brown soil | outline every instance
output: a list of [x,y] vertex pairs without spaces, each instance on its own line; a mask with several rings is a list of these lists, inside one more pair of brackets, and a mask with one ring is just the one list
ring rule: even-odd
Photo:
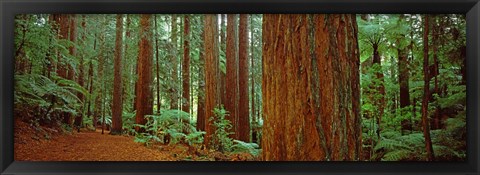
[[217,160],[229,160],[234,161],[252,159],[251,155],[236,154],[227,156],[220,153],[206,150],[193,150],[182,144],[169,145],[155,144],[147,147],[142,143],[136,143],[133,136],[121,135],[111,135],[107,132],[102,135],[100,129],[93,131],[81,130],[81,132],[65,132],[58,128],[54,129],[40,126],[36,127],[21,121],[16,121],[15,126],[14,157],[14,161],[171,161],[194,160],[212,161]]

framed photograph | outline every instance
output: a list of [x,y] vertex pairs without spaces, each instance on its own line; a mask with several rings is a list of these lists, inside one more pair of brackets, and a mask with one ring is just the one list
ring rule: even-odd
[[0,174],[300,174],[479,174],[479,152],[478,87],[480,12],[478,1],[459,0],[426,1],[329,0],[307,1],[238,1],[226,2],[217,0],[197,1],[188,0],[176,1],[112,1],[19,0],[0,2],[1,76]]

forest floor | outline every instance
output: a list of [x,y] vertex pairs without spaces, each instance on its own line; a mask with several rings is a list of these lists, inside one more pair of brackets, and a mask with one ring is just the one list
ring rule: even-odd
[[200,160],[206,161],[219,160],[242,160],[241,155],[232,155],[228,156],[217,152],[210,152],[206,150],[197,150],[192,152],[186,145],[181,144],[169,145],[157,144],[147,147],[143,144],[134,142],[134,137],[126,135],[110,135],[107,130],[105,134],[101,134],[101,129],[96,129],[96,131],[81,130],[81,132],[63,132],[59,130],[46,127],[33,127],[24,122],[16,121],[15,127],[14,158],[17,161],[177,161]]

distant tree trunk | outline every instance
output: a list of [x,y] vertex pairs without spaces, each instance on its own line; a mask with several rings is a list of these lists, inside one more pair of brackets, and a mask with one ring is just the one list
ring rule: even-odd
[[[359,58],[357,40],[357,27],[355,15],[305,15],[265,14],[263,18],[263,42],[268,44],[263,45],[263,74],[262,89],[264,121],[262,143],[262,154],[263,160],[358,160],[361,153],[361,142],[359,94]],[[312,82],[312,60],[316,60],[319,72],[319,87]],[[319,90],[319,109],[314,106],[314,99],[311,89],[306,87]],[[309,30],[312,30],[314,39],[314,46],[310,46]],[[309,18],[313,18],[311,25],[309,27]]]
[[[374,44],[373,45],[373,65],[374,65],[378,64],[379,68],[376,73],[376,77],[379,81],[380,79],[380,84],[375,87],[376,91],[376,92],[380,93],[380,98],[374,100],[375,105],[378,107],[378,114],[376,114],[377,129],[376,133],[379,140],[380,138],[380,134],[382,129],[381,126],[382,117],[384,113],[385,105],[385,96],[384,75],[382,69],[381,58],[378,50],[379,44],[380,43],[376,43]],[[379,94],[374,94],[372,95],[376,96]]]
[[[77,16],[74,14],[72,14],[69,19],[70,19],[69,23],[69,37],[71,42],[75,44],[77,44],[77,19],[76,21]],[[75,71],[71,65],[68,65],[68,72],[67,76],[69,80],[74,80],[75,78]],[[69,47],[69,52],[71,56],[76,57],[77,55],[77,47],[74,45],[73,45]]]
[[[251,112],[252,124],[256,124],[254,125],[257,126],[257,121],[255,113],[255,83],[254,79],[255,77],[254,69],[255,71],[254,62],[254,47],[253,43],[254,43],[253,37],[254,39],[253,20],[253,15],[250,15],[250,49],[251,69],[251,78]],[[257,136],[258,136],[257,129],[256,127],[252,127],[251,131],[252,133],[252,142],[257,143],[258,143],[258,139]]]
[[[123,97],[123,101],[130,101],[131,99],[130,93],[132,92],[132,87],[133,89],[133,93],[135,93],[135,84],[133,81],[132,75],[136,75],[133,72],[135,64],[128,62],[130,57],[129,52],[129,43],[131,39],[131,27],[130,29],[131,23],[131,19],[129,14],[126,14],[126,25],[125,30],[126,30],[125,34],[124,45],[124,56],[123,58],[124,62],[123,66],[125,71],[123,71],[125,75],[126,73],[127,80],[122,84],[124,84]],[[135,99],[133,98],[134,102],[132,103],[124,103],[124,109],[127,109],[128,111],[132,111],[134,107],[134,105]]]
[[[103,119],[104,97],[104,93],[105,84],[103,74],[104,76],[104,67],[105,61],[104,56],[105,44],[106,22],[106,16],[103,15],[100,27],[101,33],[100,31],[99,42],[99,48],[98,61],[97,76],[98,74],[97,85],[100,87],[95,88],[97,92],[97,97],[95,103],[95,107],[94,114],[95,118],[94,120],[96,121],[98,115],[102,119]],[[102,134],[104,128],[102,123]],[[96,123],[93,125],[96,126]]]
[[159,70],[160,72],[159,63],[160,65],[159,58],[159,45],[158,41],[159,35],[157,29],[158,31],[157,22],[157,15],[154,15],[154,22],[155,40],[155,48],[156,70],[156,86],[157,104],[157,115],[160,115],[161,113],[161,105],[160,88],[161,88],[160,83],[160,77]]
[[[404,108],[410,106],[410,102],[409,83],[409,74],[410,74],[408,66],[408,60],[407,56],[406,49],[402,48],[397,48],[397,55],[399,60],[398,63],[398,75],[400,98],[400,108]],[[403,126],[402,124],[402,130],[407,128],[411,128],[411,124],[410,122],[409,126]],[[402,14],[399,19],[399,22],[402,22],[403,18]],[[401,123],[409,123],[407,118]],[[400,39],[397,39],[397,45],[400,45]],[[402,38],[405,38],[404,34]],[[404,115],[404,113],[401,114]]]
[[172,79],[172,84],[174,84],[170,86],[170,101],[171,99],[170,105],[170,109],[178,109],[178,90],[177,92],[178,84],[178,72],[177,68],[178,64],[177,55],[177,17],[174,13],[174,15],[172,15],[171,28],[171,43],[173,46],[171,52],[172,50],[171,60],[170,60],[172,67],[172,75],[171,73]]
[[183,86],[182,96],[184,100],[185,98],[185,102],[182,103],[182,110],[188,113],[190,112],[190,106],[189,102],[190,96],[190,46],[189,42],[190,38],[189,36],[190,30],[190,20],[188,15],[185,15],[184,18],[184,46],[184,54],[182,68]]
[[[197,118],[196,129],[200,131],[205,131],[205,120],[206,122],[205,115],[206,114],[205,107],[205,78],[204,74],[205,70],[204,71],[205,63],[205,51],[204,47],[205,35],[204,25],[201,24],[201,28],[202,32],[201,36],[202,38],[200,42],[200,49],[199,47],[200,54],[199,52],[200,57],[199,59],[200,61],[198,77],[198,87],[199,85],[197,100],[198,98],[197,111]],[[199,21],[204,21],[204,16],[201,16],[201,20]]]
[[424,54],[423,52],[424,59],[423,63],[424,81],[424,89],[422,105],[422,117],[423,133],[425,140],[425,145],[427,153],[427,161],[433,161],[434,159],[434,155],[432,143],[430,136],[430,131],[428,118],[429,86],[429,81],[431,77],[429,75],[429,65],[428,61],[429,57],[428,53],[429,51],[428,41],[429,29],[429,16],[425,14],[424,25],[424,30],[423,41],[424,49],[423,47]]
[[113,98],[112,115],[112,128],[110,134],[114,134],[114,135],[122,133],[122,114],[123,110],[122,91],[123,87],[122,78],[122,54],[123,32],[123,14],[117,14],[116,19],[116,31],[115,50],[114,55],[115,53],[114,62],[114,78],[113,95],[112,100]]
[[[438,79],[439,71],[439,62],[437,53],[438,43],[438,36],[437,27],[441,27],[442,26],[437,26],[436,17],[437,19],[436,15],[433,15],[434,23],[433,22],[434,27],[432,28],[433,54],[433,58],[434,64],[433,66],[434,70],[432,73],[434,77],[434,93],[435,93],[440,96],[441,95],[439,87]],[[434,117],[433,115],[434,123],[432,129],[440,129],[441,127],[440,110],[440,106],[436,104],[435,108]],[[432,100],[437,100],[435,99],[429,99]],[[433,98],[433,93],[432,96]]]
[[249,115],[248,92],[248,34],[248,21],[247,23],[248,15],[246,14],[240,14],[239,31],[239,68],[238,72],[239,76],[239,90],[238,92],[239,96],[238,111],[237,115],[238,121],[238,139],[246,142],[250,142],[250,122]]
[[[226,33],[224,27],[225,26],[226,14],[221,14],[220,17],[221,15],[220,21],[221,19],[220,28],[220,41],[221,41],[219,45],[220,50],[222,50],[226,52]],[[220,75],[220,96],[221,102],[219,103],[225,105],[227,100],[226,97],[226,74],[228,71],[225,72],[225,73],[219,69]],[[219,58],[219,65],[221,61]],[[220,54],[220,51],[219,52]]]
[[[65,14],[58,14],[60,15],[55,15],[55,20],[58,25],[58,39],[64,39],[64,40],[68,38],[69,26],[68,19],[69,21],[69,15]],[[57,75],[63,78],[67,78],[66,67],[66,66],[63,60],[62,62],[62,57],[60,53],[61,52],[57,52],[57,59],[58,57],[57,64]]]
[[[85,54],[83,51],[81,55],[79,58],[80,58],[78,80],[79,85],[82,87],[86,86],[85,85],[84,80],[84,60]],[[77,131],[79,131],[82,124],[83,118],[84,117],[83,114],[85,110],[84,110],[86,106],[84,105],[79,115],[76,116],[74,124],[77,128]],[[82,15],[82,21],[81,25],[83,30],[82,39],[82,45],[85,46],[86,34],[87,36],[86,29],[86,16],[84,15]],[[81,93],[77,93],[77,97],[85,104],[85,102],[84,95]]]
[[[97,101],[95,101],[99,98],[97,97],[94,102],[93,99],[93,86],[94,88],[93,75],[94,70],[93,67],[93,60],[90,60],[88,78],[89,76],[89,94],[91,94],[89,97],[89,103],[87,109],[87,116],[92,118],[92,126],[94,130],[96,127],[97,120],[96,111],[98,110],[94,110],[94,115],[92,117],[91,109],[91,103],[95,103],[94,107],[97,107]],[[96,34],[95,34],[93,46],[93,50],[96,50],[97,48],[97,39]]]
[[[138,78],[137,95],[136,110],[137,108],[136,117],[136,123],[143,125],[146,123],[145,115],[151,115],[153,111],[153,107],[152,90],[151,86],[152,82],[152,59],[153,55],[152,53],[153,49],[152,44],[152,36],[151,19],[152,15],[142,14],[141,16],[140,23],[141,27],[139,36],[141,36],[139,45],[138,66]],[[144,128],[137,127],[135,128],[137,132],[145,132]]]
[[229,72],[226,75],[226,102],[224,102],[226,111],[229,111],[229,116],[225,117],[232,123],[232,128],[229,132],[234,133],[229,136],[235,139],[238,139],[237,130],[238,124],[237,124],[238,98],[238,53],[236,40],[237,34],[238,23],[237,22],[237,14],[227,14],[227,26],[226,49],[226,72]]
[[220,94],[218,86],[219,81],[218,66],[218,52],[217,27],[218,25],[217,16],[213,14],[207,14],[205,17],[205,24],[204,28],[205,40],[204,46],[205,50],[205,106],[205,127],[206,133],[204,143],[209,149],[211,146],[212,137],[216,129],[213,125],[213,120],[210,119],[214,117],[213,109],[218,107],[220,99]]

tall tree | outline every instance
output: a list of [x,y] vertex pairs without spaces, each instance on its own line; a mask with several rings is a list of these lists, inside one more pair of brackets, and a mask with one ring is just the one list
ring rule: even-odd
[[429,34],[429,15],[425,15],[424,20],[424,24],[423,47],[423,62],[424,84],[424,89],[422,105],[422,119],[423,133],[425,140],[425,145],[427,153],[427,161],[432,161],[434,160],[434,156],[433,147],[430,135],[430,130],[428,118],[429,89],[430,76],[429,73],[429,65],[428,61],[429,57],[429,47],[428,42],[429,42],[428,38]]
[[226,84],[225,82],[226,90],[226,101],[224,102],[226,111],[229,111],[229,116],[226,118],[231,122],[232,126],[231,132],[234,133],[230,137],[237,139],[236,131],[238,124],[237,124],[238,98],[238,52],[237,48],[238,44],[236,43],[237,31],[238,27],[237,22],[237,14],[227,14],[227,29],[226,35],[227,33],[226,42],[226,72],[229,72],[226,75]]
[[159,44],[158,39],[159,37],[157,23],[157,15],[154,15],[154,22],[155,40],[155,50],[156,68],[156,89],[157,107],[157,115],[160,115],[161,109],[161,100],[160,87],[161,89],[160,82],[160,69],[159,64],[160,66],[159,57]]
[[[405,35],[401,35],[397,40],[396,43],[398,48],[397,49],[397,55],[399,60],[398,63],[398,68],[399,72],[398,79],[400,87],[400,107],[402,108],[406,107],[410,105],[409,81],[409,76],[408,61],[407,56],[406,49],[401,47],[400,44],[401,46],[400,40],[405,38]],[[399,21],[398,22],[400,26],[403,20],[403,15],[400,15]]]
[[[225,55],[226,53],[226,41],[225,22],[227,14],[220,14],[220,28],[220,40],[219,49],[220,47],[219,55],[221,51],[225,51]],[[226,97],[227,90],[226,89],[226,75],[228,71],[224,72],[223,71],[219,69],[220,77],[220,97],[221,101],[220,103],[225,105],[227,100]],[[224,63],[223,61],[225,60],[219,58],[219,64],[226,64],[226,59]]]
[[[77,26],[76,22],[77,22],[75,14],[69,15],[68,20],[68,37],[70,41],[71,42],[75,44],[69,47],[69,53],[72,57],[76,57],[77,55],[77,47],[75,46],[77,43]],[[75,78],[75,71],[72,65],[68,63],[67,68],[67,76],[66,78],[70,80],[74,80]],[[76,117],[70,113],[66,113],[65,116],[64,120],[66,124],[72,125],[73,123],[72,117]]]
[[184,18],[184,37],[183,35],[184,43],[183,47],[184,51],[183,61],[182,68],[182,74],[183,82],[182,89],[183,87],[182,96],[184,100],[182,104],[182,110],[188,113],[190,112],[190,60],[190,39],[189,35],[190,31],[190,19],[188,15],[185,15]]
[[[355,15],[300,15],[266,14],[263,18],[263,42],[269,44],[263,44],[263,62],[262,85],[264,121],[262,143],[262,154],[263,160],[358,160],[361,153],[361,138],[359,106],[359,58],[357,40],[357,27]],[[312,82],[312,70],[316,66],[319,72],[319,87]],[[314,104],[314,100],[318,100],[320,105],[317,109]],[[312,90],[318,91],[318,99],[313,95]],[[312,60],[316,60],[317,65],[312,64]]]
[[[142,125],[146,123],[145,117],[143,116],[152,114],[153,110],[153,105],[152,90],[151,86],[152,82],[152,60],[153,56],[152,35],[152,29],[151,22],[152,15],[142,14],[140,21],[141,28],[140,29],[140,34],[139,51],[137,64],[138,64],[138,80],[136,103],[136,123]],[[137,132],[144,132],[145,130],[137,126],[136,129]]]
[[[200,25],[203,27],[200,27],[202,31],[199,52],[199,59],[200,65],[199,63],[198,82],[199,89],[198,91],[197,98],[198,102],[197,107],[197,118],[196,129],[200,131],[205,131],[205,113],[206,115],[205,106],[205,75],[204,77],[205,69],[204,71],[205,63],[205,51],[204,47],[205,35],[204,25],[201,23]],[[200,18],[200,21],[204,22],[204,17],[203,14]]]
[[[100,119],[105,119],[103,111],[104,107],[105,109],[104,100],[104,92],[103,94],[105,87],[104,79],[105,61],[104,55],[105,49],[105,44],[106,22],[106,16],[102,14],[101,19],[101,30],[99,38],[99,45],[98,64],[97,73],[98,77],[96,85],[100,87],[98,87],[94,88],[97,90],[97,98],[95,103],[94,120],[96,122],[98,118],[99,115]],[[102,135],[103,133],[104,127],[102,123]],[[104,123],[104,120],[101,122]]]
[[122,77],[122,53],[123,31],[123,14],[117,14],[116,19],[116,33],[114,57],[114,82],[113,91],[112,122],[112,128],[110,134],[122,134],[122,119],[123,105],[122,96],[123,96],[122,92],[123,88]]
[[172,72],[171,75],[172,79],[170,89],[170,100],[171,100],[170,104],[170,108],[173,109],[178,109],[178,93],[177,89],[178,87],[178,70],[177,65],[178,67],[177,52],[177,34],[178,30],[177,21],[177,15],[173,14],[175,15],[172,15],[171,24],[171,42],[172,46],[171,51],[171,60],[170,60],[172,68]]
[[[79,58],[79,64],[78,83],[81,87],[85,87],[84,72],[85,52],[86,51],[82,51],[81,54],[81,56]],[[81,26],[83,30],[82,35],[81,43],[83,47],[81,48],[85,48],[86,42],[86,34],[87,36],[86,27],[86,16],[84,15],[82,15],[82,19]],[[77,131],[79,132],[83,119],[84,115],[83,117],[85,107],[87,107],[86,105],[83,105],[80,114],[75,117],[74,125],[77,127]],[[77,92],[77,97],[85,104],[85,98],[83,94],[79,92],[78,94]]]
[[238,93],[239,95],[237,119],[238,117],[238,139],[246,142],[250,142],[250,123],[249,114],[248,91],[248,21],[247,23],[248,18],[248,14],[240,14],[239,29],[239,68],[238,72],[239,78],[239,89]]
[[218,63],[218,41],[217,36],[218,25],[217,16],[213,14],[207,14],[205,17],[204,29],[205,39],[204,43],[205,61],[205,121],[205,129],[206,133],[204,143],[207,147],[211,147],[212,138],[215,133],[215,129],[212,118],[215,116],[213,112],[214,108],[218,107],[220,100],[220,92],[217,86],[219,82]]
[[[250,52],[251,66],[250,64],[251,70],[250,78],[251,80],[251,95],[250,93],[251,99],[251,111],[252,125],[255,124],[256,127],[257,125],[257,121],[255,113],[255,76],[254,69],[255,71],[254,56],[254,30],[253,15],[250,15]],[[257,143],[258,143],[258,138],[257,128],[252,126],[251,133],[252,133],[252,142]]]

